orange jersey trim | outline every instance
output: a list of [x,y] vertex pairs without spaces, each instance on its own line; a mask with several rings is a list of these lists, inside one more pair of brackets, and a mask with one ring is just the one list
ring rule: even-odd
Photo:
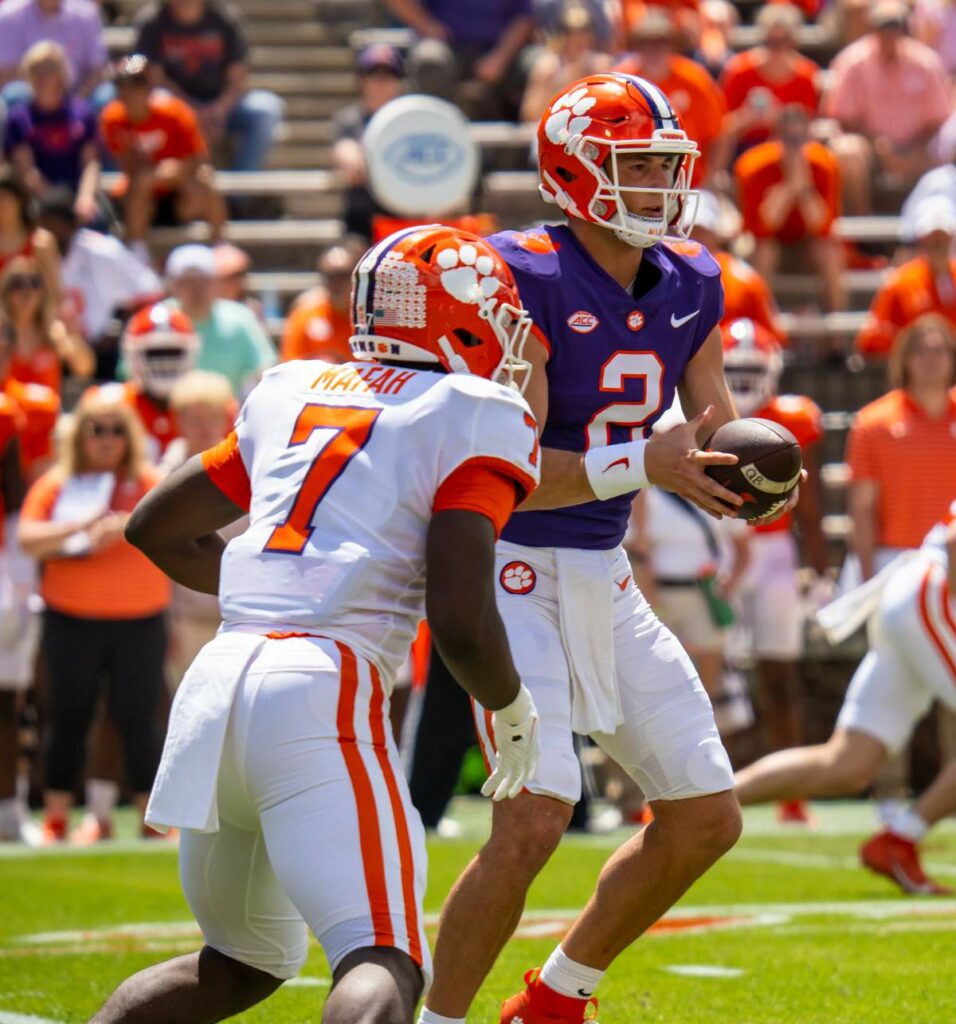
[[[956,684],[956,663],[946,646],[943,639],[932,622],[929,612],[929,590],[934,568],[930,567],[924,575],[919,592],[919,611],[924,627],[941,659],[947,667]],[[947,599],[946,584],[943,582],[942,593],[943,606],[947,613],[947,619],[949,618],[946,606]]]
[[476,512],[487,517],[492,522],[497,538],[516,507],[518,496],[515,479],[511,476],[505,476],[500,472],[474,463],[479,460],[471,460],[456,468],[443,482],[436,493],[433,505],[434,512],[456,509]]
[[247,471],[241,457],[237,436],[234,429],[217,445],[203,452],[201,456],[203,467],[210,479],[225,496],[245,511],[249,510],[251,502],[251,487]]
[[[538,484],[534,477],[524,471],[516,464],[493,456],[476,456],[461,463],[446,480],[465,466],[483,467],[512,480],[517,484],[521,491],[515,504],[516,506],[520,503],[537,488]],[[532,465],[537,464],[532,458]],[[533,420],[530,425],[534,426]]]

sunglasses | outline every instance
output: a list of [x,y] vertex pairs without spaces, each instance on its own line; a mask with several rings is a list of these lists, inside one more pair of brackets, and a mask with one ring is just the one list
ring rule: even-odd
[[90,421],[87,425],[87,433],[91,436],[96,438],[109,437],[120,438],[126,436],[126,428],[121,424],[107,424]]
[[7,290],[37,290],[41,288],[43,284],[43,278],[39,275],[23,275],[15,274],[10,277],[7,283]]

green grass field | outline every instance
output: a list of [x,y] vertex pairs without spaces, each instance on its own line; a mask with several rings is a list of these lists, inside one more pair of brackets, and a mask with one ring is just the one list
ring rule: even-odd
[[[599,990],[601,1024],[951,1024],[956,1021],[956,899],[908,899],[890,884],[856,867],[856,847],[873,828],[873,810],[866,804],[816,805],[821,827],[812,832],[779,829],[766,809],[747,812],[745,833],[737,848],[688,893],[676,910],[615,963]],[[0,1024],[85,1021],[120,980],[146,965],[196,947],[198,934],[179,890],[174,848],[123,840],[88,851],[0,849]],[[524,970],[543,962],[574,910],[584,902],[606,856],[627,833],[567,838],[532,889],[524,922],[479,995],[468,1022],[496,1024],[499,1000],[519,988]],[[252,1024],[316,1021],[329,978],[326,961],[316,945],[299,979],[282,987],[268,1002],[237,1019]],[[487,805],[470,802],[456,809],[466,824],[465,839],[430,842],[431,875],[426,909],[433,919],[451,883],[479,844],[487,822]],[[932,834],[926,853],[927,868],[943,882],[956,883],[956,825],[948,823]]]

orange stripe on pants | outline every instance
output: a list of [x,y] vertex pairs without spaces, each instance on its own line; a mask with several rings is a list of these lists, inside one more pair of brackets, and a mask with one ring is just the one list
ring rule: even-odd
[[378,671],[375,666],[370,665],[373,691],[370,708],[370,718],[374,750],[386,784],[394,820],[399,852],[403,900],[405,908],[405,921],[409,945],[408,953],[419,967],[423,962],[415,887],[414,859],[405,810],[388,752],[383,713],[384,691]]
[[930,581],[933,571],[931,567],[926,572],[921,583],[919,594],[919,610],[925,628],[940,657],[948,668],[956,683],[956,663],[945,646],[943,641],[930,619],[928,602]]
[[355,797],[364,874],[375,937],[375,946],[394,946],[394,934],[391,921],[380,828],[373,790],[367,771],[357,746],[354,720],[358,681],[356,656],[346,645],[336,642],[341,658],[341,691],[337,712],[337,728],[339,741]]
[[493,746],[493,733],[490,728],[490,717],[486,711],[480,707],[474,698],[470,698],[471,708],[479,747],[483,760],[486,772],[490,775],[492,770],[490,758],[480,726],[480,721],[484,721],[488,730],[488,742],[492,749],[491,753],[494,753]]

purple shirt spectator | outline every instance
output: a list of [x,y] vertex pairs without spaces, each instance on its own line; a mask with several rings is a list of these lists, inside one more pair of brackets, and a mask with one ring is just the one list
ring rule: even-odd
[[9,160],[17,146],[24,144],[30,146],[36,167],[49,184],[67,186],[74,192],[78,189],[83,165],[82,156],[84,147],[97,138],[96,116],[83,101],[71,98],[57,111],[42,110],[33,103],[16,106],[10,111],[4,136],[4,153]]
[[78,88],[91,76],[106,66],[108,58],[98,6],[88,0],[61,0],[57,9],[47,12],[44,7],[52,7],[51,3],[41,6],[40,0],[5,0],[0,6],[0,74],[6,73],[5,79],[16,78],[21,60],[32,45],[43,40],[51,40],[60,44],[66,52],[73,78],[74,88]]
[[495,46],[509,25],[517,18],[532,16],[532,0],[421,0],[422,7],[450,30],[454,43],[474,47],[481,50],[490,50]]

